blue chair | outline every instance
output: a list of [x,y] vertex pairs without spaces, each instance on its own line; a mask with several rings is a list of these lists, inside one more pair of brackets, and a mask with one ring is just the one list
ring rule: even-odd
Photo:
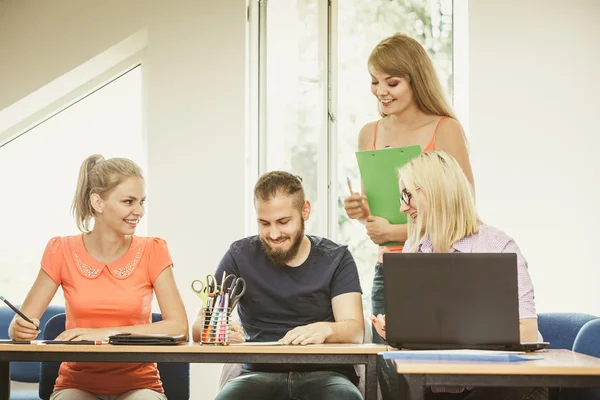
[[538,328],[543,337],[544,341],[550,342],[549,349],[565,349],[572,350],[576,337],[583,326],[590,321],[597,319],[598,317],[592,315],[580,313],[540,313],[538,316]]
[[[40,362],[11,362],[11,381],[30,383],[38,383],[40,374]],[[8,330],[10,324],[15,314],[12,310],[7,307],[2,307],[0,310],[0,339],[9,339]],[[40,330],[43,331],[44,327],[49,319],[55,315],[66,312],[63,306],[49,306],[40,319]],[[39,400],[37,390],[24,390],[20,391],[15,391],[11,392],[10,400]],[[20,304],[15,307],[20,308]]]
[[585,324],[581,329],[575,340],[573,347],[573,351],[589,355],[596,357],[600,357],[600,319],[596,319]]
[[[581,328],[574,342],[573,351],[584,354],[596,357],[600,357],[600,319],[596,319],[588,322]],[[567,388],[563,388],[560,392],[560,400],[600,400],[600,388],[573,389]]]
[[[159,362],[157,364],[166,397],[170,400],[188,400],[190,396],[190,370],[189,363],[177,362]],[[48,400],[53,391],[56,380],[59,372],[60,362],[42,362],[40,374],[39,397],[44,400]],[[65,330],[66,315],[63,313],[55,316],[48,321],[43,332],[43,339],[48,340],[52,340]],[[157,322],[162,321],[162,316],[158,313],[152,313],[152,322]]]
[[[600,357],[600,319],[593,315],[578,313],[540,313],[538,316],[538,328],[545,341],[550,342],[549,349],[566,349]],[[562,388],[550,390],[550,395],[552,400],[600,400],[600,389],[581,389]]]

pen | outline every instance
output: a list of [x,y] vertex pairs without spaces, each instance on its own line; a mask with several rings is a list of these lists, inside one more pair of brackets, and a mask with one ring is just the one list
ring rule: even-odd
[[22,318],[26,321],[34,325],[35,325],[33,321],[31,320],[24,314],[14,306],[6,299],[2,296],[0,296],[0,300],[7,304],[10,308]]
[[224,299],[224,307],[223,305],[224,313],[224,320],[221,321],[221,328],[219,336],[219,341],[222,342],[226,342],[228,341],[226,337],[227,336],[229,313],[228,315],[229,298],[229,294],[225,292]]
[[66,341],[46,340],[35,341],[37,345],[104,345],[109,344],[109,342],[104,340],[97,340],[93,341],[93,340],[71,341]]
[[225,308],[224,307],[225,302],[225,298],[227,295],[225,291],[224,290],[220,296],[220,301],[219,305],[220,309],[219,316],[217,322],[217,330],[215,333],[215,340],[216,342],[220,342],[222,341],[221,336],[222,331],[224,328],[225,320],[227,316],[227,312]]
[[212,329],[210,333],[210,341],[212,342],[216,342],[217,340],[217,333],[219,329],[220,322],[221,308],[221,295],[219,294],[216,301],[215,302],[215,310],[213,314],[212,322],[211,323]]
[[351,181],[349,177],[347,177],[347,184],[349,191],[350,196],[352,196],[354,193],[352,186]]
[[0,344],[31,344],[35,342],[36,341],[26,340],[15,340],[5,339],[1,339],[0,342]]

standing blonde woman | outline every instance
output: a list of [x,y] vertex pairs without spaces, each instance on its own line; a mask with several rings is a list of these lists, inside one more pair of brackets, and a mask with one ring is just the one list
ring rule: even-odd
[[[9,329],[10,337],[16,340],[31,340],[37,337],[40,317],[54,296],[59,286],[63,288],[66,305],[66,330],[58,336],[57,340],[75,341],[80,340],[106,340],[110,332],[188,334],[188,322],[184,307],[174,281],[171,258],[165,241],[158,238],[134,236],[136,228],[144,214],[145,186],[141,169],[132,161],[122,158],[105,159],[99,155],[92,155],[82,163],[72,209],[81,235],[51,238],[41,260],[41,269],[21,308],[22,312],[33,320],[33,325],[16,315]],[[166,399],[155,363],[106,363],[62,362],[51,400],[93,400],[110,398],[115,400]],[[151,304],[155,292],[163,318],[161,322],[151,323]]]
[[[371,91],[377,99],[381,119],[367,124],[360,130],[358,147],[361,151],[413,145],[420,145],[424,152],[435,150],[445,151],[456,158],[471,184],[473,180],[464,132],[447,102],[432,62],[424,48],[415,40],[403,34],[396,34],[381,41],[373,50],[368,60],[368,68],[371,78]],[[384,218],[370,215],[367,200],[363,195],[356,193],[344,200],[344,207],[349,218],[359,220],[365,224],[368,236],[376,244],[391,242],[405,242],[407,238],[407,226],[391,224]],[[384,313],[384,298],[382,265],[384,252],[402,252],[402,246],[379,247],[371,298],[373,315]],[[379,380],[384,399],[396,399],[398,394],[392,392],[395,382],[386,382],[380,373]],[[384,343],[374,332],[375,342]],[[385,362],[380,359],[378,364]]]
[[[406,213],[408,217],[408,237],[403,252],[436,253],[460,252],[465,253],[516,253],[517,257],[519,319],[521,342],[534,342],[539,340],[537,317],[534,296],[534,288],[529,274],[527,263],[515,241],[500,230],[482,223],[477,214],[472,186],[456,160],[447,153],[435,151],[419,155],[399,170],[400,184],[401,212]],[[431,389],[428,399],[466,399],[470,400],[489,399],[519,399],[539,400],[548,398],[548,389],[534,388],[479,388],[444,387]],[[385,339],[385,316],[380,314],[370,317],[379,334]]]

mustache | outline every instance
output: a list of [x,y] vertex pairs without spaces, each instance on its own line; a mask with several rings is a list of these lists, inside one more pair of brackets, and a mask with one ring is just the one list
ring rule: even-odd
[[272,242],[279,242],[290,239],[290,237],[288,236],[281,236],[276,239],[267,238],[267,241]]

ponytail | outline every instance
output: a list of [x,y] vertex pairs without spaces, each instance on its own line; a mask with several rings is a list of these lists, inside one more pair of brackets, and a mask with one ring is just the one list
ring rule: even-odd
[[83,232],[88,232],[90,222],[94,215],[90,200],[91,195],[90,178],[90,173],[96,165],[104,160],[103,156],[95,153],[84,160],[80,168],[77,186],[71,209],[71,211],[76,221],[78,229]]

